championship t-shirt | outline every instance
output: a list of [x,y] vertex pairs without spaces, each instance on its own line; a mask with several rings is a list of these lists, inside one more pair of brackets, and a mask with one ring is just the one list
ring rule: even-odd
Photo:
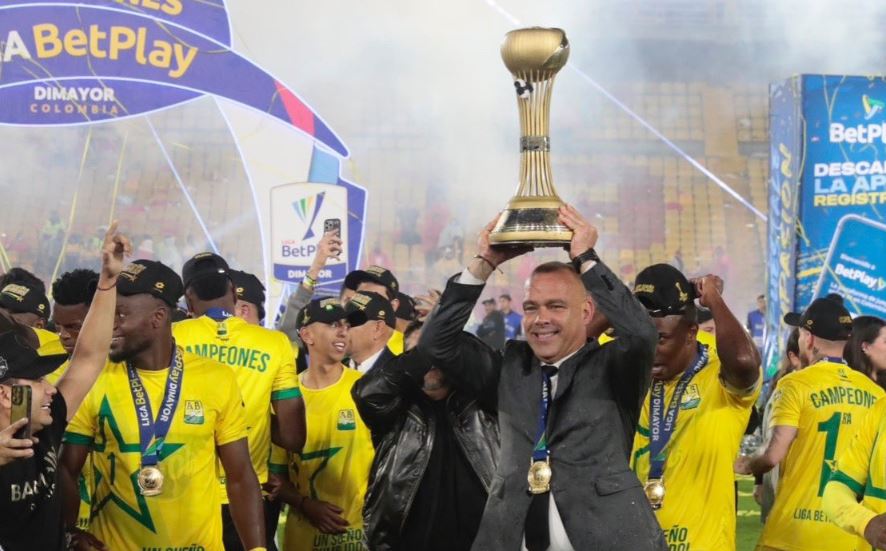
[[[840,483],[850,488],[855,494],[861,505],[877,515],[886,513],[886,469],[882,468],[886,463],[886,398],[880,398],[863,417],[848,447],[840,452],[836,460],[836,469],[831,477],[831,484]],[[863,533],[859,533],[855,540],[855,547],[848,548],[860,551],[872,551],[872,547],[863,537]]]
[[[218,487],[216,468],[217,447],[246,438],[246,426],[244,409],[235,375],[229,367],[184,351],[184,365],[180,389],[180,396],[158,466],[164,477],[162,493],[156,496],[142,496],[137,485],[137,475],[141,467],[141,457],[138,419],[126,368],[118,364],[110,366],[101,375],[68,427],[64,440],[70,444],[90,445],[92,451],[95,483],[91,490],[92,510],[89,531],[114,551],[140,551],[157,548],[222,550],[221,502],[219,492],[210,490]],[[139,377],[147,392],[155,420],[164,395],[169,367],[159,370],[138,370]]]
[[301,453],[293,454],[290,466],[290,478],[296,485],[300,494],[335,505],[343,509],[342,517],[349,523],[345,533],[338,535],[325,534],[313,527],[305,517],[290,507],[286,523],[284,545],[284,551],[316,551],[363,550],[363,503],[374,453],[370,432],[358,414],[351,392],[352,386],[361,375],[358,371],[345,368],[338,382],[322,389],[311,389],[301,385],[306,411],[307,441]]
[[827,482],[835,469],[835,460],[848,448],[854,434],[867,412],[884,393],[871,379],[841,363],[823,361],[787,375],[780,380],[772,397],[773,405],[770,427],[787,426],[798,428],[798,432],[781,466],[779,484],[773,505],[760,539],[760,544],[791,551],[852,549],[856,538],[830,522],[822,507],[822,496]]
[[[715,348],[707,346],[709,356],[707,362],[687,385],[680,401],[674,429],[668,444],[662,452],[665,456],[663,479],[666,493],[662,506],[656,513],[670,549],[682,548],[694,551],[726,551],[735,549],[736,523],[734,473],[733,468],[752,407],[760,392],[759,380],[751,391],[732,389],[720,376],[721,364]],[[647,482],[650,467],[649,439],[650,431],[650,393],[646,395],[633,445],[631,465],[642,482]],[[681,376],[665,383],[664,412],[669,405]]]
[[29,458],[17,459],[0,468],[0,549],[7,551],[29,551],[37,549],[51,551],[65,550],[64,529],[62,519],[62,506],[57,483],[58,477],[57,469],[59,450],[66,423],[66,404],[60,393],[53,396],[50,406],[53,423],[35,434],[40,442],[34,447],[34,455]]
[[[173,325],[173,334],[178,345],[200,356],[210,358],[233,368],[245,406],[250,456],[260,484],[267,481],[267,470],[271,443],[270,404],[274,400],[300,397],[295,367],[295,352],[289,339],[284,333],[251,324],[238,317],[227,317],[219,322],[205,315],[194,319],[184,320]],[[222,497],[226,504],[226,492],[223,488]]]

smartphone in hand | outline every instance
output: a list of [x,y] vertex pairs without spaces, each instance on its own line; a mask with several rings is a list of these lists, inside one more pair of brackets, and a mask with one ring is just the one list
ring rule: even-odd
[[340,238],[341,234],[341,220],[337,218],[333,219],[328,219],[324,220],[324,233],[328,233],[334,230]]
[[13,423],[23,418],[28,419],[28,423],[14,434],[14,438],[21,439],[27,439],[31,437],[31,414],[32,388],[27,385],[12,385],[12,403],[10,415],[10,422]]

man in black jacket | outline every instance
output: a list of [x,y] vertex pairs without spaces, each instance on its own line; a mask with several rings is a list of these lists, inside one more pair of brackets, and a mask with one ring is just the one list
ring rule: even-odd
[[[399,357],[390,356],[355,383],[352,393],[361,417],[371,430],[376,451],[364,508],[364,529],[368,546],[375,551],[420,549],[426,551],[467,551],[475,537],[496,466],[499,443],[497,420],[490,404],[479,403],[475,394],[450,385],[441,372],[415,349]],[[413,333],[421,330],[419,323],[412,323],[406,331],[406,342],[412,341]],[[477,340],[466,332],[465,338]]]
[[[478,239],[478,253],[464,272],[449,282],[436,312],[429,319],[418,347],[456,385],[496,404],[501,434],[500,460],[473,550],[519,551],[523,543],[529,551],[641,551],[666,549],[661,531],[638,480],[628,466],[628,457],[643,395],[647,392],[657,333],[643,306],[594,253],[598,233],[572,206],[561,207],[559,221],[574,232],[569,252],[575,267],[557,262],[540,265],[530,278],[524,305],[523,331],[528,341],[509,341],[503,355],[462,336],[461,330],[483,289],[483,284],[497,266],[527,249],[490,247],[491,222]],[[586,327],[593,317],[595,305],[604,312],[619,337],[602,347],[595,341],[587,342]]]

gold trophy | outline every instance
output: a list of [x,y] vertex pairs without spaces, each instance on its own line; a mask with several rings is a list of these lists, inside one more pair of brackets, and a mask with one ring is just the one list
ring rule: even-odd
[[569,43],[562,29],[533,27],[511,31],[506,36],[501,48],[502,59],[514,78],[521,124],[521,163],[518,189],[499,218],[490,236],[492,245],[530,245],[538,247],[569,245],[573,232],[558,221],[558,209],[563,203],[554,188],[550,160],[549,120],[551,92],[556,74],[566,64],[569,54]]

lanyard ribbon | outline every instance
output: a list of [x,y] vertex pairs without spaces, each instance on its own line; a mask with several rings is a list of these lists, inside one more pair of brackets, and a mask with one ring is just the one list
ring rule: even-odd
[[695,363],[683,373],[676,387],[666,412],[664,412],[665,386],[663,381],[657,380],[653,382],[650,394],[650,466],[649,479],[660,479],[663,474],[665,459],[662,451],[669,441],[673,433],[683,393],[694,376],[707,364],[709,355],[707,346],[698,343],[698,353]]
[[542,375],[543,381],[537,434],[536,441],[532,456],[533,461],[544,461],[548,459],[550,452],[547,446],[546,433],[546,427],[551,399],[552,387],[551,378],[557,373],[557,368],[553,366],[542,366]]
[[847,365],[847,363],[845,359],[840,357],[824,356],[818,361],[821,362],[827,362]]
[[183,374],[183,363],[181,351],[176,347],[174,351],[166,382],[162,405],[155,421],[153,418],[149,395],[141,381],[136,368],[131,362],[127,362],[127,371],[129,379],[129,386],[137,414],[139,426],[139,434],[142,466],[154,466],[160,461],[163,444],[171,426],[174,414],[180,399]]

